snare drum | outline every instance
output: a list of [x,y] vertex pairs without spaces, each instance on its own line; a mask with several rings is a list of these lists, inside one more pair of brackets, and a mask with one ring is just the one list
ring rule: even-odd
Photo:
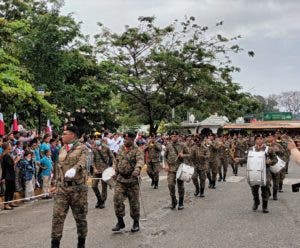
[[102,176],[102,180],[105,182],[112,188],[115,186],[115,180],[113,178],[114,174],[115,176],[115,171],[113,167],[109,167],[103,171]]
[[191,166],[184,163],[181,163],[177,171],[176,176],[177,179],[187,182],[190,182],[194,173],[194,167]]

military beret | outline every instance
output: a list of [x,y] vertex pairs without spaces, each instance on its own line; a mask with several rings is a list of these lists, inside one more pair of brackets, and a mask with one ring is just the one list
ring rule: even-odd
[[73,132],[78,138],[80,135],[78,127],[73,125],[71,125],[73,126],[69,125],[64,129],[67,131]]

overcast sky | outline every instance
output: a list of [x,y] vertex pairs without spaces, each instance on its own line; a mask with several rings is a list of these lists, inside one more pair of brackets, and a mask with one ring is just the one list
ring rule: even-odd
[[138,16],[155,16],[157,24],[163,26],[169,24],[175,19],[183,19],[185,15],[196,17],[199,24],[213,27],[216,22],[223,20],[224,24],[221,31],[228,35],[242,35],[243,39],[238,43],[246,50],[253,50],[256,54],[253,59],[243,54],[232,56],[233,63],[241,68],[241,72],[234,75],[235,81],[241,84],[244,90],[254,94],[259,94],[265,96],[291,90],[300,90],[300,0],[294,0],[66,0],[63,9],[63,14],[73,12],[76,19],[83,22],[82,27],[83,33],[93,36],[99,31],[96,23],[100,22],[115,32],[123,32],[125,24],[136,25]]

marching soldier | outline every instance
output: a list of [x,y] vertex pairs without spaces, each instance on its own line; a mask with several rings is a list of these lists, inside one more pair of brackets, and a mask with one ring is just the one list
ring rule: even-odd
[[270,188],[269,190],[271,177],[270,170],[270,166],[276,164],[277,162],[277,158],[273,150],[272,149],[268,149],[266,145],[265,146],[263,138],[260,134],[255,137],[255,146],[249,149],[253,149],[258,152],[261,151],[265,152],[266,156],[266,177],[267,179],[266,186],[258,186],[260,185],[251,186],[251,189],[253,197],[254,203],[252,209],[255,212],[260,204],[259,193],[259,188],[261,188],[261,194],[263,203],[262,207],[263,211],[263,213],[269,213],[268,207],[268,203]]
[[209,149],[208,168],[207,176],[209,181],[209,188],[211,188],[215,189],[216,180],[218,171],[218,154],[219,152],[217,144],[214,139],[214,137],[211,133],[206,141],[206,145]]
[[118,221],[116,225],[111,231],[119,231],[126,227],[123,219],[125,215],[125,207],[124,202],[126,198],[128,198],[130,207],[130,215],[134,222],[130,232],[135,232],[139,231],[140,208],[139,199],[139,189],[140,191],[139,178],[140,172],[144,161],[143,154],[134,143],[135,135],[132,133],[128,133],[125,139],[124,144],[119,152],[115,161],[116,181],[115,189],[114,194],[114,207],[116,216]]
[[102,172],[107,168],[112,165],[114,156],[112,152],[109,148],[105,143],[105,142],[100,140],[100,135],[96,135],[95,140],[95,146],[93,149],[93,177],[92,184],[92,188],[97,198],[97,202],[95,208],[99,208],[101,209],[105,208],[105,202],[107,198],[107,183],[102,180],[101,179],[101,183],[102,193],[100,193],[98,186],[100,179],[98,178],[102,178]]
[[86,167],[88,150],[86,146],[78,141],[79,133],[77,126],[67,126],[63,133],[62,140],[64,144],[59,153],[59,159],[55,176],[56,182],[56,186],[51,191],[56,193],[54,200],[52,226],[52,231],[51,238],[52,236],[51,247],[56,248],[60,247],[60,241],[62,237],[64,222],[70,206],[77,225],[78,241],[78,248],[85,248],[85,241],[87,233],[87,224],[86,217],[88,210],[87,194],[88,190],[86,184]]
[[179,142],[179,136],[177,131],[174,131],[171,136],[171,141],[167,146],[165,154],[165,156],[167,164],[164,169],[168,172],[167,181],[168,179],[168,187],[170,192],[171,200],[171,209],[175,209],[177,205],[177,202],[175,190],[176,182],[177,184],[179,197],[178,210],[180,210],[184,209],[183,200],[184,202],[184,181],[177,179],[176,178],[176,174],[180,164],[183,163],[184,160],[189,158],[189,154],[187,146],[183,143]]
[[[193,175],[192,179],[195,186],[195,191],[194,195],[197,196],[204,197],[205,184],[206,178],[206,174],[208,170],[208,166],[209,150],[200,140],[198,140],[191,150],[191,157],[190,159],[195,169],[194,175]],[[199,189],[199,184],[198,177],[200,181],[200,187]]]
[[[226,179],[227,172],[228,166],[228,162],[229,148],[226,143],[225,138],[226,137],[221,137],[218,142],[219,154],[219,167],[218,165],[219,178],[218,180],[219,182],[223,180],[225,183]],[[223,168],[223,173],[222,171]]]
[[159,176],[160,168],[161,170],[160,161],[161,145],[157,142],[156,142],[154,137],[150,137],[148,145],[145,148],[144,150],[145,154],[145,161],[147,165],[147,172],[148,176],[152,179],[151,186],[153,186],[155,190],[156,189],[158,188]]

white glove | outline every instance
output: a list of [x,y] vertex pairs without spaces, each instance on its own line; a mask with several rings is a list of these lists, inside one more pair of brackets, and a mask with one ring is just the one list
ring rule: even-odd
[[74,168],[69,169],[67,172],[66,170],[65,177],[71,178],[74,178],[76,173],[76,169]]

